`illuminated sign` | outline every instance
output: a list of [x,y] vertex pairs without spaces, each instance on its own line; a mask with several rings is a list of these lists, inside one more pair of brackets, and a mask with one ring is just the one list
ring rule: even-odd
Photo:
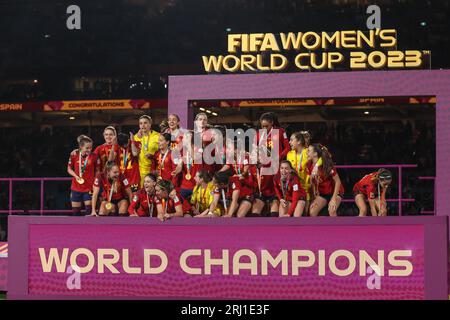
[[[233,34],[228,34],[228,54],[216,56],[202,56],[203,65],[205,72],[229,72],[282,71],[293,65],[296,70],[332,70],[340,66],[347,66],[350,70],[380,69],[419,68],[423,66],[425,56],[429,55],[429,51],[411,50],[397,50],[397,35],[395,29],[377,29],[366,31],[357,30],[337,31],[332,33],[324,32],[294,32],[275,34],[271,33]],[[293,59],[287,56],[291,51],[295,53]],[[349,54],[344,53],[349,50]]]

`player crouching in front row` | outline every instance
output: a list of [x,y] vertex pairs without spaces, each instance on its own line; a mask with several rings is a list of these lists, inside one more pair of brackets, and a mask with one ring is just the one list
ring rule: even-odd
[[157,217],[157,212],[155,202],[155,188],[157,181],[157,176],[151,173],[144,176],[144,187],[134,194],[128,210],[129,215],[135,217]]
[[157,182],[155,189],[155,202],[157,210],[157,214],[158,218],[162,221],[167,220],[174,217],[183,217],[183,207],[181,197],[175,189],[171,181],[159,179]]
[[369,202],[370,211],[372,216],[386,216],[387,212],[386,199],[385,200],[386,191],[392,180],[392,175],[389,170],[381,168],[377,171],[366,175],[358,182],[354,186],[353,190],[356,204],[359,210],[359,216],[366,216],[367,210],[366,200]]
[[280,164],[280,172],[274,178],[275,192],[279,202],[279,217],[301,217],[305,208],[306,202],[306,193],[300,183],[297,175],[292,167],[291,163],[287,160],[282,160]]
[[93,188],[92,205],[92,216],[97,216],[96,207],[98,196],[101,188],[103,190],[102,194],[102,198],[99,211],[99,216],[115,215],[124,216],[129,216],[127,211],[129,200],[131,203],[132,195],[128,181],[120,173],[118,165],[114,163],[108,163],[106,167],[106,172],[98,174],[94,182]]

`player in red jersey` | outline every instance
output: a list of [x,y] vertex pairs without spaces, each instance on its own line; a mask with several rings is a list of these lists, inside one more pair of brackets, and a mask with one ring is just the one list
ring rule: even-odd
[[[176,169],[174,173],[175,177],[176,178],[171,181],[175,181],[175,185],[179,186],[179,190],[181,197],[188,202],[196,185],[195,178],[196,173],[201,169],[201,165],[195,163],[194,158],[195,158],[194,147],[192,143],[188,144],[185,144],[179,154],[176,150],[171,153],[174,157],[178,155],[180,157],[176,160],[173,161],[177,163]],[[193,135],[188,132],[184,136],[185,142],[189,142],[186,140],[192,140]]]
[[164,180],[170,180],[174,184],[176,184],[176,172],[175,172],[177,164],[175,163],[180,159],[174,159],[171,152],[170,147],[171,135],[168,133],[164,133],[159,136],[158,145],[158,151],[155,153],[153,162],[156,166],[152,169],[158,176],[160,178]]
[[[268,112],[261,115],[260,120],[260,125],[263,130],[261,136],[259,130],[257,133],[257,140],[258,146],[262,147],[266,150],[269,157],[274,156],[278,156],[278,161],[285,159],[287,155],[291,148],[290,147],[289,140],[286,133],[284,129],[280,127],[276,114],[272,112]],[[276,144],[278,144],[278,150],[273,150]],[[275,151],[275,155],[271,154]]]
[[262,170],[260,163],[259,164],[251,165],[250,164],[249,171],[252,176],[254,195],[254,200],[252,205],[251,216],[254,217],[258,217],[264,214],[264,208],[267,207],[268,215],[274,217],[279,217],[279,204],[275,192],[275,188],[273,179],[273,175],[265,175],[261,174]]
[[133,198],[128,208],[128,212],[130,216],[146,217],[156,217],[157,213],[155,201],[155,188],[157,181],[157,177],[153,174],[147,174],[144,178],[144,187],[137,192],[137,193],[133,195]]
[[232,170],[228,170],[226,171],[222,171],[216,172],[213,179],[213,183],[215,187],[213,194],[214,194],[213,201],[210,207],[210,212],[212,213],[217,212],[217,208],[221,208],[221,213],[223,217],[232,217],[235,215],[240,218],[245,217],[249,209],[251,208],[252,194],[247,192],[243,187],[238,177],[234,176]]
[[96,209],[96,205],[100,188],[103,190],[102,195],[102,201],[100,205],[99,214],[101,216],[105,216],[110,214],[114,215],[118,212],[119,216],[124,216],[128,215],[127,208],[132,199],[132,194],[127,179],[121,175],[118,165],[112,162],[106,166],[106,172],[98,174],[94,182],[92,202],[92,216],[97,216]]
[[[330,216],[337,216],[337,210],[343,198],[344,189],[338,174],[334,167],[332,157],[327,148],[319,144],[313,144],[308,147],[308,164],[307,162],[308,173],[311,177],[311,181],[314,199],[310,206],[310,216],[317,216],[324,207],[328,204],[328,211]],[[322,165],[317,165],[320,158],[322,159]]]
[[113,161],[117,153],[119,148],[116,142],[117,140],[117,136],[116,129],[112,126],[107,126],[104,130],[103,135],[105,143],[97,147],[94,152],[99,159],[99,164],[98,171],[103,172],[105,171],[106,165],[108,161]]
[[157,181],[155,189],[155,203],[157,208],[158,218],[163,221],[175,217],[183,217],[183,208],[182,201],[180,195],[176,192],[172,183],[170,180],[161,180],[161,179]]
[[180,119],[178,115],[174,114],[169,114],[168,119],[168,127],[165,131],[160,133],[170,133],[171,135],[171,142],[170,149],[173,150],[178,149],[176,150],[181,150],[183,137],[183,131],[185,130],[180,129]]
[[280,173],[274,176],[274,180],[275,192],[279,201],[279,217],[301,217],[305,208],[306,202],[306,193],[302,186],[296,173],[291,164],[288,160],[282,160],[280,166]]
[[92,153],[93,144],[92,139],[84,135],[80,135],[77,140],[80,148],[70,155],[67,167],[67,173],[73,177],[71,187],[71,202],[73,215],[77,216],[81,215],[81,206],[83,201],[86,214],[90,214],[91,210],[92,190],[98,160],[96,154]]
[[194,127],[194,142],[195,163],[200,165],[200,169],[207,170],[212,176],[217,168],[212,164],[206,164],[204,157],[204,151],[207,146],[213,142],[214,130],[211,130],[211,127],[208,123],[208,116],[204,113],[198,113],[195,118]]
[[388,186],[392,183],[392,175],[389,170],[381,168],[377,171],[366,175],[359,181],[354,186],[353,190],[356,204],[359,210],[359,216],[366,216],[367,212],[367,208],[366,201],[368,201],[370,210],[372,216],[386,216],[387,214],[386,198],[385,197]]
[[235,156],[231,159],[227,159],[227,161],[220,171],[225,172],[230,170],[232,176],[231,177],[232,182],[239,182],[236,186],[239,190],[239,207],[237,211],[237,217],[254,216],[250,213],[254,199],[253,180],[253,176],[250,172],[249,155],[244,149],[235,148],[233,141],[227,139],[227,152]]
[[118,165],[120,169],[120,173],[127,179],[130,185],[131,191],[134,193],[139,190],[140,181],[139,160],[139,155],[140,143],[135,141],[134,140],[133,135],[130,131],[130,137],[123,133],[119,133],[117,139],[118,147],[118,153],[115,157],[114,161]]

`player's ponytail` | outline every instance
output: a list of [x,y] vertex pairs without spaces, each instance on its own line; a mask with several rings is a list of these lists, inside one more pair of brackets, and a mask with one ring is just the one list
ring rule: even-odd
[[320,144],[312,144],[313,150],[317,153],[319,160],[321,157],[322,161],[322,167],[324,172],[327,177],[329,176],[334,167],[332,156],[328,149],[324,146]]

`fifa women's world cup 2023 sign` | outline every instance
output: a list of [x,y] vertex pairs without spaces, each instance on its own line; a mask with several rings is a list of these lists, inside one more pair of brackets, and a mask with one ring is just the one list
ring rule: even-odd
[[282,71],[286,69],[305,70],[332,70],[337,68],[354,70],[377,69],[391,69],[422,68],[426,57],[431,53],[429,51],[413,50],[397,50],[397,34],[395,29],[376,29],[364,31],[358,30],[327,32],[294,32],[275,34],[271,33],[233,34],[228,35],[228,54],[216,56],[202,56],[203,65],[206,72],[221,72]]

